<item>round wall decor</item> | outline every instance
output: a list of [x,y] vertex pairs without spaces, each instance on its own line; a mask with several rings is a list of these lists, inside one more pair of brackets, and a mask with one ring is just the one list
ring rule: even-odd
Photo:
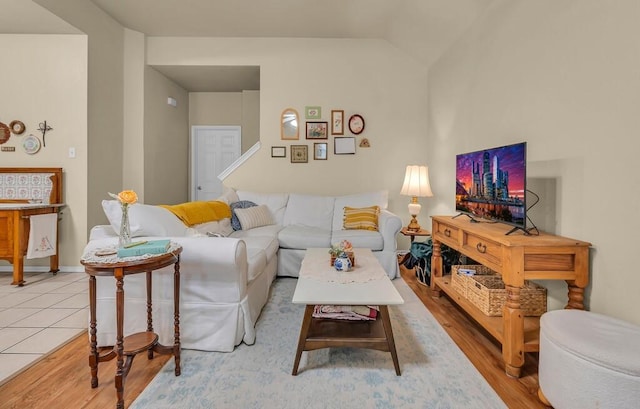
[[2,144],[6,143],[9,139],[11,135],[11,132],[9,127],[5,124],[1,122],[0,123],[0,144]]
[[23,147],[26,153],[31,155],[36,153],[40,150],[41,144],[40,140],[35,136],[33,135],[29,135],[24,139],[23,143]]
[[9,126],[11,130],[14,134],[18,135],[22,134],[25,130],[25,126],[23,122],[18,120],[13,120],[9,125]]

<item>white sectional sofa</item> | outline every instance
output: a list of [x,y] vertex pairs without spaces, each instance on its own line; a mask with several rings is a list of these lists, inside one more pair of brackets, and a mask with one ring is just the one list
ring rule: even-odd
[[[135,204],[128,209],[133,240],[169,238],[183,247],[180,266],[181,278],[180,323],[182,348],[212,351],[231,351],[240,343],[253,344],[256,336],[254,326],[268,298],[270,286],[276,276],[297,276],[306,248],[329,246],[344,239],[351,241],[354,247],[371,248],[391,279],[397,276],[396,236],[401,228],[401,219],[387,210],[387,195],[384,191],[335,197],[284,193],[270,194],[228,189],[219,200],[231,204],[248,201],[256,204],[250,212],[236,211],[239,216],[262,212],[262,216],[242,220],[252,228],[232,231],[229,218],[188,227],[168,210],[158,206]],[[173,339],[173,267],[168,267],[153,273],[154,330],[159,334],[161,343],[171,344]],[[108,277],[97,277],[97,333],[99,346],[113,345],[115,338],[115,279]],[[146,297],[144,274],[125,277],[125,335],[146,329]],[[121,208],[117,201],[103,201],[103,207],[112,225],[94,226],[84,252],[117,244]],[[344,206],[360,208],[379,205],[378,231],[360,230],[343,230],[342,224]],[[220,234],[227,237],[208,237],[207,232]]]

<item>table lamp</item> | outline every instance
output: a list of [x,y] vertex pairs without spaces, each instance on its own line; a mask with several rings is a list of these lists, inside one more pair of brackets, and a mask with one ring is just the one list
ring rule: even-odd
[[408,206],[409,213],[412,217],[412,218],[406,230],[413,231],[419,231],[421,228],[416,219],[421,209],[421,206],[418,202],[418,197],[432,197],[433,195],[430,186],[428,174],[428,166],[408,165],[406,168],[405,179],[400,194],[410,196],[412,197],[411,201]]

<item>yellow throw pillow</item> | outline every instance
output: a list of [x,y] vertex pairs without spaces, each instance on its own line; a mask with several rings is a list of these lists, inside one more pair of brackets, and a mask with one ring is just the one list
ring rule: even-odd
[[185,225],[190,226],[212,221],[217,221],[231,217],[231,210],[229,205],[221,201],[195,201],[193,202],[188,202],[176,205],[160,205],[160,207],[166,208],[177,216]]
[[378,217],[380,210],[379,206],[373,206],[361,208],[354,208],[345,206],[344,209],[343,228],[346,230],[359,229],[375,231],[378,231]]

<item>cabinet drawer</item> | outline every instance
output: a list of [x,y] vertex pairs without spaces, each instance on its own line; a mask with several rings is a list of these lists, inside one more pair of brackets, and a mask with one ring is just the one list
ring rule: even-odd
[[487,262],[501,267],[502,253],[502,244],[489,240],[484,237],[474,235],[464,232],[463,247],[468,255],[473,259],[479,262]]
[[446,224],[438,223],[434,223],[434,232],[432,232],[433,236],[439,241],[451,247],[457,248],[459,244],[458,240],[459,234],[459,228],[455,227]]

